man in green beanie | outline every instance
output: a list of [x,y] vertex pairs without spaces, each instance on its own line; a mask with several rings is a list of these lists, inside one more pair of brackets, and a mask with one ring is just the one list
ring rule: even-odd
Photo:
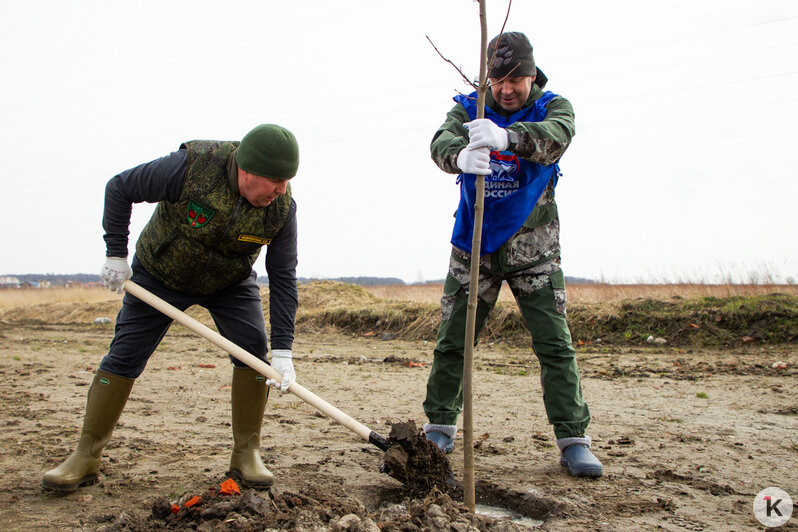
[[[270,385],[286,393],[296,377],[291,359],[297,299],[297,235],[296,206],[289,183],[298,170],[298,146],[293,134],[280,126],[263,123],[246,134],[241,141],[192,141],[183,143],[175,153],[118,174],[106,185],[103,223],[107,257],[99,275],[108,288],[121,294],[128,278],[183,311],[194,304],[207,308],[221,334],[261,360],[267,361],[267,333],[254,263],[265,244],[265,266],[269,281],[272,367],[283,376],[281,383],[266,378],[234,358],[231,391],[233,445],[229,473],[247,487],[268,488],[275,478],[264,465],[259,451],[261,426]],[[102,453],[121,414],[134,383],[173,321],[127,292],[116,320],[115,335],[90,387],[81,436],[76,450],[59,466],[45,474],[42,488],[66,493],[97,481]],[[128,265],[128,229],[133,203],[157,202],[157,208],[138,239],[134,257]]]
[[477,173],[485,176],[484,206],[477,292],[476,335],[496,302],[503,282],[509,285],[532,337],[532,346],[540,363],[544,405],[560,451],[560,462],[574,476],[600,477],[604,468],[590,450],[591,441],[585,432],[591,416],[583,398],[577,364],[566,319],[565,279],[560,266],[559,220],[553,192],[560,176],[558,163],[575,133],[573,108],[568,100],[544,89],[548,80],[534,62],[531,43],[523,33],[509,32],[493,38],[488,47],[490,91],[486,95],[485,118],[477,119],[476,94],[455,96],[456,104],[431,140],[432,159],[445,172],[458,175],[461,195],[452,238],[452,251],[442,299],[442,319],[423,406],[430,422],[424,426],[426,436],[447,453],[453,450],[457,418],[462,407],[462,379],[468,292],[475,288],[469,286]]

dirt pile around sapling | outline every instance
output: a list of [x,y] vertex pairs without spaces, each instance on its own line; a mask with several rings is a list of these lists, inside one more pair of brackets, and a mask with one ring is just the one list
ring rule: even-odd
[[454,487],[454,476],[450,465],[444,453],[433,443],[426,439],[421,429],[417,428],[414,421],[393,424],[388,439],[390,446],[385,455],[384,461],[390,475],[404,484],[412,496],[423,496],[434,490],[438,490],[445,493]]
[[134,511],[124,511],[107,519],[113,523],[96,528],[97,532],[146,532],[164,530],[243,531],[282,530],[303,530],[367,532],[400,532],[428,530],[469,530],[513,532],[525,530],[507,519],[501,519],[470,513],[467,508],[435,488],[423,498],[405,499],[399,503],[386,503],[370,512],[362,503],[341,492],[328,493],[311,486],[297,491],[266,491],[244,490],[241,494],[221,495],[214,487],[199,495],[185,495],[178,501],[173,502],[167,497],[159,497],[152,502],[150,514],[140,516]]

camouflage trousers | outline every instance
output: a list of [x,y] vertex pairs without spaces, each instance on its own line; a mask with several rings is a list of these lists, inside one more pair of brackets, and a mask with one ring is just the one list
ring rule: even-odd
[[[583,399],[577,363],[566,319],[566,304],[564,275],[560,268],[559,239],[548,239],[542,246],[535,231],[524,228],[499,250],[480,259],[476,329],[477,338],[498,297],[502,282],[507,281],[532,338],[532,346],[541,366],[540,376],[546,413],[557,438],[582,437],[590,420],[589,407]],[[462,408],[462,379],[468,292],[470,283],[470,255],[457,248],[453,248],[441,303],[442,315],[433,362],[427,385],[427,394],[423,406],[431,424],[455,425]]]

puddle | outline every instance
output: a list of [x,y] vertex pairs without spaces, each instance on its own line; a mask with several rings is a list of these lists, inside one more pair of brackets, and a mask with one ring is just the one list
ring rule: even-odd
[[508,509],[480,504],[475,504],[475,513],[489,517],[499,519],[508,519],[516,525],[521,527],[533,529],[538,528],[545,523],[544,521],[530,518],[522,515],[517,512]]

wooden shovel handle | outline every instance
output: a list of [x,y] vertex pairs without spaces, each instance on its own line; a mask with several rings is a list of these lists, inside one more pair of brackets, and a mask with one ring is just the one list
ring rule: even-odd
[[[282,381],[282,376],[268,364],[253,355],[221,335],[134,282],[128,279],[125,283],[126,291],[171,318],[193,331],[239,360],[268,378],[278,381]],[[367,427],[294,381],[290,386],[288,391],[360,436],[383,450],[387,450],[388,446],[384,438]]]

